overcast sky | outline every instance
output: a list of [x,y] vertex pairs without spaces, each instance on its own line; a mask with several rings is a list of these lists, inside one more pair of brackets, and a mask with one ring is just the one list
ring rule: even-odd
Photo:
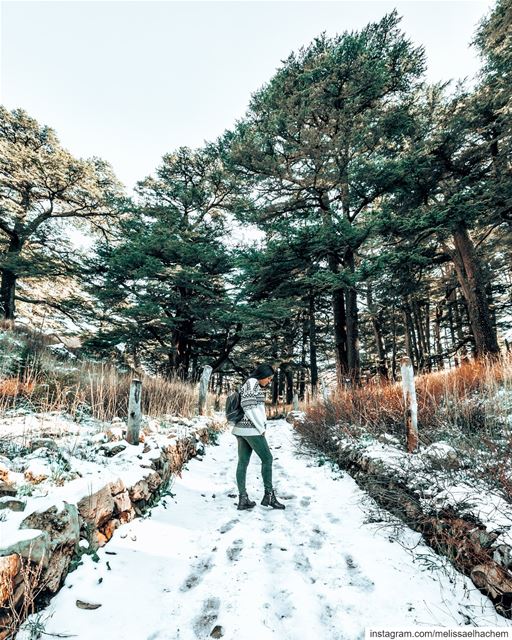
[[9,109],[21,107],[41,123],[54,127],[63,145],[78,157],[99,156],[110,162],[119,178],[130,188],[157,167],[163,154],[183,145],[198,147],[206,140],[213,140],[245,113],[250,95],[271,77],[281,60],[325,30],[329,35],[363,27],[396,7],[403,17],[402,26],[414,43],[425,45],[429,65],[427,78],[432,81],[471,77],[480,65],[475,51],[469,47],[477,23],[493,6],[492,0],[412,0],[407,2],[373,1],[213,1],[89,1],[33,2],[19,0],[1,2],[1,36],[0,101]]

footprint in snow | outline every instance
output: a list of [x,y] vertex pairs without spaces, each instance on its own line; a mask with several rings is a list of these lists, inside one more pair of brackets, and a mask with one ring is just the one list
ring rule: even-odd
[[239,520],[237,519],[232,519],[221,526],[218,530],[222,535],[232,529]]
[[332,524],[336,524],[340,522],[340,519],[332,514],[333,513],[326,513],[327,518]]
[[261,530],[265,533],[271,533],[274,527],[273,523],[271,521],[267,521]]
[[277,619],[280,620],[292,617],[296,607],[294,606],[291,592],[285,589],[274,592],[273,603],[274,613]]
[[216,597],[210,597],[203,602],[200,614],[196,617],[193,623],[193,629],[197,638],[203,638],[207,637],[211,630],[213,623],[217,620],[220,607],[220,599]]
[[314,527],[312,530],[312,537],[310,542],[310,546],[314,549],[320,549],[323,545],[326,537],[326,533],[318,527]]
[[[328,637],[332,640],[346,640],[346,636],[335,627],[339,626],[335,623],[336,617],[336,613],[335,609],[328,604],[323,604],[320,616],[320,620],[324,625],[328,627],[330,632]],[[318,596],[320,600],[324,600],[322,596]]]
[[362,574],[357,564],[354,560],[351,555],[347,554],[345,558],[346,565],[349,570],[349,576],[350,578],[349,585],[355,586],[367,591],[373,590],[375,584],[371,580]]
[[293,560],[295,568],[300,571],[306,573],[311,571],[312,566],[308,558],[302,550],[297,550],[293,556]]
[[180,588],[180,592],[185,592],[197,586],[207,572],[211,570],[213,566],[212,556],[209,556],[200,560],[195,566],[191,573]]
[[310,505],[311,501],[311,496],[305,496],[301,499],[300,504],[301,506],[305,508],[306,508]]
[[233,541],[233,543],[227,548],[226,553],[230,561],[235,561],[239,559],[241,552],[243,548],[244,544],[242,539],[238,539]]

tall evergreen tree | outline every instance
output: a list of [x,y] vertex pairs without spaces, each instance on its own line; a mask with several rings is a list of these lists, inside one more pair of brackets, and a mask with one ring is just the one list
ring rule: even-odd
[[79,160],[62,148],[55,134],[50,128],[40,125],[22,110],[9,111],[0,106],[0,266],[1,274],[0,303],[5,319],[14,319],[16,310],[16,286],[19,278],[40,278],[80,272],[82,266],[74,258],[69,236],[69,228],[98,230],[108,227],[115,216],[114,199],[120,192],[120,186],[107,163],[99,159]]
[[221,366],[238,340],[237,331],[239,327],[236,310],[226,291],[225,277],[232,267],[227,248],[222,240],[226,231],[225,210],[236,197],[236,187],[224,170],[214,144],[197,151],[182,148],[164,157],[155,177],[150,177],[139,183],[137,190],[139,201],[123,217],[117,243],[102,243],[98,248],[97,265],[92,290],[103,307],[105,328],[88,341],[88,349],[103,351],[123,342],[136,365],[143,365],[168,377],[179,376],[184,379],[196,379],[199,365],[208,364],[216,369]]
[[424,68],[423,49],[414,47],[399,29],[400,19],[395,11],[377,23],[371,24],[360,31],[329,38],[325,34],[315,39],[311,45],[290,56],[268,84],[253,96],[247,117],[239,123],[232,137],[232,153],[238,166],[243,168],[247,177],[254,176],[255,210],[254,221],[265,229],[271,228],[275,220],[288,224],[288,232],[292,234],[295,222],[307,220],[313,225],[323,249],[323,256],[330,272],[337,373],[359,378],[358,332],[358,252],[369,233],[366,214],[390,187],[388,165],[400,149],[404,130],[408,125],[407,102]]

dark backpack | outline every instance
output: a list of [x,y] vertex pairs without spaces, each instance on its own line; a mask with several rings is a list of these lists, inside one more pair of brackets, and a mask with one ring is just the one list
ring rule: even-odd
[[225,411],[226,418],[228,422],[235,423],[239,422],[245,415],[243,410],[241,406],[240,388],[229,394],[226,400]]

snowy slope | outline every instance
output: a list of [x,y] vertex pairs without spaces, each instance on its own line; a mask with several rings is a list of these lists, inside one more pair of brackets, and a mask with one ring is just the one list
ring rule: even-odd
[[[235,482],[236,440],[228,431],[219,436],[219,446],[208,446],[204,460],[192,459],[171,487],[175,497],[166,496],[147,518],[137,519],[117,529],[111,541],[98,551],[99,563],[84,555],[84,564],[67,576],[64,586],[41,614],[46,633],[69,634],[80,640],[103,638],[111,640],[195,640],[208,637],[218,624],[225,639],[246,640],[332,640],[364,637],[365,626],[421,626],[512,626],[512,622],[497,615],[489,600],[480,594],[471,581],[455,571],[421,543],[419,535],[407,529],[400,531],[388,515],[377,522],[378,510],[349,476],[299,452],[297,435],[286,421],[270,422],[267,435],[274,457],[274,483],[278,497],[287,505],[284,512],[261,507],[261,479],[258,459],[254,453],[248,471],[248,492],[258,505],[251,511],[236,511]],[[93,611],[76,607],[77,599],[102,605]],[[16,640],[25,640],[30,636],[22,630]]]

